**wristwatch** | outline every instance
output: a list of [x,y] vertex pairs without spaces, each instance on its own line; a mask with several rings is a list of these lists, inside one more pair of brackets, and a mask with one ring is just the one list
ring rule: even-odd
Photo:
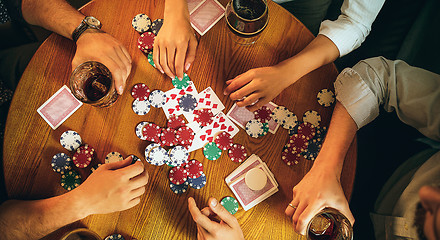
[[101,22],[96,18],[92,16],[86,16],[82,21],[80,25],[74,30],[72,34],[72,38],[74,41],[76,43],[78,39],[84,31],[91,28],[95,29],[100,30],[101,26]]

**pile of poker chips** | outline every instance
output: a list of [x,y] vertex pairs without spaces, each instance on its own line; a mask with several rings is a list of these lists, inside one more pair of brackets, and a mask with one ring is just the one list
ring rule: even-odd
[[206,184],[206,176],[203,170],[203,165],[198,160],[192,159],[183,165],[174,167],[170,169],[168,177],[170,181],[169,186],[172,191],[176,194],[180,194],[186,192],[188,189],[190,187],[197,190],[203,188]]
[[221,155],[223,150],[228,151],[228,155],[230,159],[234,162],[240,163],[246,159],[248,154],[246,149],[243,145],[233,142],[231,135],[227,132],[221,131],[214,136],[214,141],[208,143],[204,146],[203,151],[205,157],[210,160],[217,160]]
[[151,52],[153,50],[154,40],[163,24],[163,19],[157,19],[153,21],[145,14],[144,13],[140,13],[135,16],[132,21],[132,25],[135,30],[142,35],[138,38],[138,48],[143,52],[147,54]]
[[262,106],[262,107],[254,112],[254,119],[249,120],[246,124],[245,129],[246,133],[250,136],[254,138],[257,138],[265,136],[269,131],[269,127],[268,122],[272,119],[271,114],[272,116],[272,111],[267,107],[266,106]]
[[159,90],[155,90],[151,91],[148,86],[143,83],[136,83],[132,89],[131,94],[134,99],[132,106],[133,112],[139,115],[146,115],[150,110],[151,106],[157,108],[161,108],[166,103],[167,99],[166,95],[163,91]]

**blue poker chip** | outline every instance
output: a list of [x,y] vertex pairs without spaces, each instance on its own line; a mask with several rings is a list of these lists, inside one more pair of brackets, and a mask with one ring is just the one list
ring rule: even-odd
[[195,189],[199,189],[203,188],[206,184],[206,176],[203,172],[202,175],[200,177],[196,178],[188,178],[188,180],[189,186]]
[[170,183],[169,185],[171,190],[176,194],[180,194],[185,193],[188,189],[189,185],[188,182],[184,182],[183,184],[177,185],[171,182]]
[[151,29],[153,34],[157,36],[157,35],[163,24],[164,19],[157,19],[153,21],[151,25]]
[[74,151],[81,146],[82,142],[82,140],[79,134],[76,132],[72,130],[68,130],[63,133],[60,138],[60,143],[63,147],[69,151]]
[[179,100],[179,105],[182,110],[186,112],[190,112],[196,109],[197,105],[197,100],[193,95],[189,94],[184,94]]
[[292,134],[296,134],[298,133],[298,129],[299,125],[300,125],[304,122],[299,121],[298,122],[293,128],[288,130],[289,137],[290,136],[294,135]]
[[52,158],[51,164],[53,171],[63,174],[64,174],[64,172],[72,169],[72,161],[70,157],[64,153],[56,153]]
[[327,132],[327,127],[315,127],[315,136],[312,138],[315,139],[322,144],[326,136]]
[[120,234],[113,234],[108,236],[103,240],[125,240],[125,238]]
[[165,106],[166,100],[166,95],[163,91],[159,90],[155,90],[151,92],[149,96],[149,101],[150,105],[156,108],[161,108],[164,104]]
[[314,161],[318,155],[322,145],[321,144],[320,142],[315,139],[313,139],[308,142],[307,150],[306,151],[301,153],[304,157],[308,160]]
[[100,163],[96,165],[91,167],[91,171],[92,173],[98,169],[102,164],[101,165]]

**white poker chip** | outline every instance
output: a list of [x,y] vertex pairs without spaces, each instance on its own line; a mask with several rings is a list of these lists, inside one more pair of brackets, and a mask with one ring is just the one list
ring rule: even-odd
[[175,166],[179,166],[186,163],[188,160],[189,155],[188,151],[185,147],[181,146],[175,146],[175,147],[170,149],[169,152],[169,156],[171,161],[171,165]]
[[310,111],[306,111],[303,116],[303,120],[304,122],[308,122],[317,127],[319,126],[321,121],[321,117],[318,112],[317,112],[313,110],[308,110]]
[[154,148],[159,147],[160,145],[156,143],[152,143],[148,145],[145,149],[145,158],[148,163],[149,161],[149,159],[148,159],[150,151]]
[[284,124],[287,117],[292,114],[286,107],[282,106],[277,106],[276,108],[272,110],[271,116],[274,121],[279,124],[282,125]]
[[69,151],[74,151],[81,146],[82,142],[82,140],[79,134],[76,132],[72,130],[68,130],[63,133],[62,134],[60,138],[60,143],[63,147]]
[[298,121],[297,116],[289,111],[290,112],[286,117],[281,125],[282,125],[282,127],[288,130],[292,130],[298,123]]
[[161,108],[164,104],[165,106],[166,100],[166,95],[163,91],[159,90],[155,90],[151,92],[149,96],[149,101],[150,105],[156,108]]
[[264,133],[263,124],[259,120],[253,119],[249,121],[248,121],[245,127],[246,133],[250,136],[254,138],[257,138]]
[[151,150],[148,155],[148,162],[153,165],[160,166],[170,161],[169,158],[169,156],[166,150],[160,146],[159,146],[152,149]]
[[142,14],[138,14],[133,18],[132,23],[132,25],[135,30],[140,33],[143,33],[149,30],[151,26],[151,20],[146,14],[140,13]]
[[319,91],[317,95],[317,100],[320,105],[326,107],[330,107],[335,101],[335,97],[334,93],[331,90],[327,89],[323,89]]
[[263,189],[266,185],[267,181],[267,177],[264,171],[259,168],[253,168],[246,173],[245,178],[245,182],[248,187],[252,190],[257,191]]
[[110,154],[109,152],[105,158],[105,163],[109,163],[121,161],[123,160],[123,156],[120,153],[116,152],[110,152]]
[[144,121],[139,123],[138,124],[136,127],[135,132],[137,137],[142,140],[146,140],[147,139],[146,136],[144,136],[142,132],[145,125],[149,124],[149,122]]
[[150,110],[150,104],[148,100],[144,100],[142,101],[135,99],[133,102],[132,107],[133,111],[138,115],[143,115],[147,114]]

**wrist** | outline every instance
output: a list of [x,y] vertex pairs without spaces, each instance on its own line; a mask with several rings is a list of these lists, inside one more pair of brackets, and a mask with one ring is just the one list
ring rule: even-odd
[[65,197],[69,199],[70,204],[72,208],[75,212],[75,214],[74,219],[78,220],[82,219],[88,216],[93,214],[92,208],[93,208],[92,203],[89,197],[87,197],[88,195],[84,193],[80,187],[79,187],[66,194],[64,194]]

